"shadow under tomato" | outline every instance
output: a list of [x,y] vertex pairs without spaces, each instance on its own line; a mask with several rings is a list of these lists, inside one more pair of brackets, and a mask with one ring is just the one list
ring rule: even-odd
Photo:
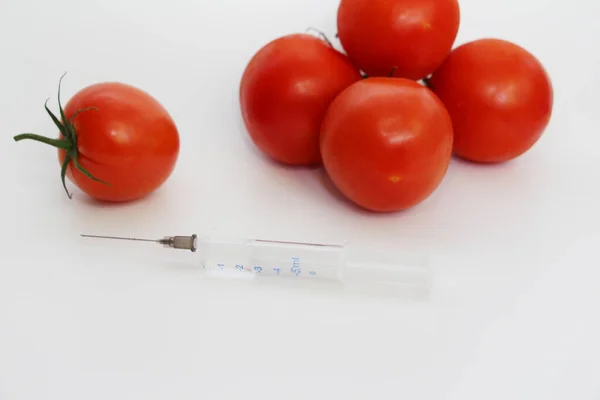
[[249,135],[242,118],[238,116],[237,123],[238,131],[244,142],[245,146],[252,154],[256,158],[262,161],[267,166],[283,170],[297,171],[298,170],[315,171],[321,168],[322,164],[306,165],[291,165],[280,162],[270,157],[258,148]]
[[324,169],[321,169],[318,173],[318,178],[320,182],[329,194],[339,202],[343,204],[347,207],[355,211],[366,211],[348,199],[336,186],[333,182],[330,177]]
[[321,164],[305,165],[293,165],[280,162],[270,157],[260,150],[252,141],[252,140],[246,137],[245,139],[246,147],[248,148],[255,158],[259,159],[263,164],[271,168],[276,168],[281,170],[292,171],[315,171],[319,170],[322,166]]
[[511,168],[519,159],[515,159],[502,162],[480,162],[466,159],[459,156],[453,153],[452,157],[452,161],[458,165],[460,165],[472,168],[485,169],[502,169]]
[[135,205],[142,204],[149,202],[160,195],[160,187],[152,192],[142,197],[135,199],[124,201],[115,201],[103,200],[95,198],[87,194],[80,190],[76,191],[73,195],[74,199],[77,195],[79,201],[87,205],[90,205],[95,207],[104,208],[111,207],[115,208],[124,207],[130,207]]

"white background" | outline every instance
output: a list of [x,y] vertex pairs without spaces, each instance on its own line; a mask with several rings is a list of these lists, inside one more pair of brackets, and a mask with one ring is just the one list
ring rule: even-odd
[[[251,54],[273,38],[315,26],[334,38],[337,0],[225,0],[213,1],[59,0],[47,1],[3,0],[0,13],[0,164],[2,168],[0,284],[0,400],[213,399],[523,399],[600,400],[600,227],[600,101],[599,3],[595,1],[521,1],[461,0],[462,22],[457,44],[488,35],[512,40],[531,50],[547,66],[555,88],[555,109],[549,129],[531,152],[514,162],[484,169],[454,160],[443,184],[426,202],[403,214],[375,215],[356,210],[327,187],[320,170],[293,170],[274,165],[255,150],[242,127],[237,99],[239,79]],[[164,187],[143,201],[121,206],[99,206],[77,190],[70,201],[62,189],[55,149],[31,142],[13,143],[12,135],[27,131],[54,136],[56,132],[42,105],[48,96],[55,111],[57,80],[64,71],[63,101],[88,84],[108,80],[122,81],[146,89],[169,110],[180,128],[182,147],[177,169]],[[159,246],[85,241],[79,233],[111,234],[150,237],[194,232],[249,237],[391,245],[398,251],[421,249],[431,252],[435,280],[430,300],[381,299],[330,292],[256,286],[248,283],[205,277],[190,253],[165,250]]]

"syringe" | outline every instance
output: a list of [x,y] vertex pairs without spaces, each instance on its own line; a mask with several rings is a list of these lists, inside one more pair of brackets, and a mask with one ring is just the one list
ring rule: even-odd
[[199,254],[201,267],[213,271],[232,271],[258,276],[284,277],[309,281],[316,280],[341,283],[346,287],[382,293],[399,294],[407,290],[428,290],[431,283],[431,272],[426,255],[411,255],[398,252],[366,251],[339,244],[324,244],[252,239],[220,239],[209,237],[199,237],[195,234],[190,236],[166,236],[161,239],[147,239],[112,236],[82,235],[82,237],[152,242],[158,243],[168,248],[188,250]]

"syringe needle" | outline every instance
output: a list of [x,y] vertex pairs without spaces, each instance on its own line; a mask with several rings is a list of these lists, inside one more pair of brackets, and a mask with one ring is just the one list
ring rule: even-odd
[[81,237],[106,239],[121,240],[137,241],[150,242],[161,243],[163,239],[147,239],[141,238],[123,237],[109,236],[91,235],[85,234],[81,234]]
[[82,237],[118,240],[138,241],[145,242],[151,242],[158,243],[166,247],[177,249],[181,249],[190,250],[193,252],[195,252],[197,248],[197,237],[195,234],[190,236],[166,236],[161,239],[151,239],[139,238],[127,237],[109,236],[95,235],[81,234]]

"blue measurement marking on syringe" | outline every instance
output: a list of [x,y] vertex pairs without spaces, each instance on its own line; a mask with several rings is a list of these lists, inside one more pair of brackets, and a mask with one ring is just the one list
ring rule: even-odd
[[279,276],[281,269],[279,268],[273,268],[273,272],[274,270]]
[[254,271],[258,272],[256,273],[261,273],[263,270],[264,269],[260,266],[258,265],[253,267]]
[[242,271],[244,270],[244,266],[239,264],[236,264],[236,269],[240,270],[238,271]]
[[299,276],[302,272],[301,268],[300,267],[300,259],[296,257],[292,258],[292,266],[290,269],[291,273],[297,276]]
[[217,266],[218,267],[222,270],[224,269],[224,264],[218,263]]

